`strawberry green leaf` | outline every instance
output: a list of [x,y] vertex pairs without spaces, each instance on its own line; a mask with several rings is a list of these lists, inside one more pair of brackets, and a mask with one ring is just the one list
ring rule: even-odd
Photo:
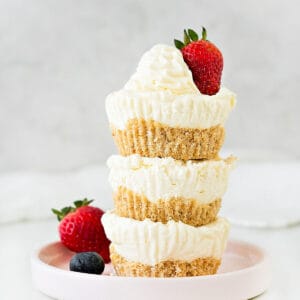
[[190,29],[188,29],[188,34],[192,41],[198,41],[199,39],[198,35],[194,30]]
[[83,200],[76,200],[75,202],[74,200],[74,204],[76,208],[77,208],[82,206]]
[[174,43],[176,48],[180,50],[185,46],[184,43],[176,39],[174,39]]
[[86,206],[93,202],[95,200],[89,200],[86,198],[82,199],[84,200],[78,200],[74,201],[74,204],[76,208],[83,207],[81,206]]
[[53,213],[58,215],[59,213],[60,215],[60,211],[57,210],[52,208],[53,209],[51,209]]
[[94,201],[93,198],[92,200],[88,200],[86,201],[86,205],[88,205]]
[[64,207],[61,211],[62,214],[65,215],[66,215],[72,211],[74,209],[70,206],[68,207]]
[[51,209],[53,213],[57,216],[58,221],[61,221],[63,217],[63,216],[62,212],[55,209]]
[[207,38],[207,32],[205,28],[206,27],[202,27],[202,40],[206,40]]
[[187,45],[191,42],[191,40],[189,36],[190,35],[188,35],[186,30],[184,30],[184,44]]
[[87,206],[95,200],[89,200],[86,198],[82,200],[78,200],[74,201],[74,205],[75,207],[70,206],[62,208],[60,211],[56,209],[51,209],[53,213],[57,216],[58,221],[60,221],[67,215],[72,212],[75,212],[77,208],[85,206]]

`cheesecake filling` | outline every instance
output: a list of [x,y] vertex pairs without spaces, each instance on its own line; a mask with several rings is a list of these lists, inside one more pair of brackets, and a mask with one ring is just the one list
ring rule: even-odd
[[200,258],[212,258],[220,259],[225,249],[230,226],[227,220],[219,217],[216,221],[204,226],[194,227],[180,222],[176,222],[172,220],[165,224],[158,222],[153,222],[147,219],[142,221],[117,216],[113,211],[108,211],[103,215],[102,220],[107,237],[111,240],[113,246],[116,252],[128,261],[139,262],[143,264],[152,265],[171,260],[190,261]]
[[162,158],[156,158],[143,157],[139,155],[122,156],[118,155],[114,155],[109,158],[107,163],[110,169],[109,180],[114,192],[117,192],[120,187],[126,188],[131,191],[143,196],[149,201],[154,202],[161,200],[167,201],[176,197],[196,200],[202,204],[206,204],[222,197],[226,191],[230,172],[234,166],[236,160],[233,156],[226,159],[195,161],[185,161],[176,160],[170,157]]

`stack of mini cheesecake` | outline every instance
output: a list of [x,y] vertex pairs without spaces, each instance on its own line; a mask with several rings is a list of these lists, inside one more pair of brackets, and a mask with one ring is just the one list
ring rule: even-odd
[[208,275],[216,273],[228,238],[229,224],[225,219],[217,216],[221,205],[222,197],[226,191],[229,174],[235,162],[233,157],[222,159],[217,155],[224,141],[224,124],[235,103],[235,95],[223,86],[216,95],[210,96],[201,94],[195,84],[190,70],[184,61],[181,52],[174,47],[163,45],[157,45],[144,54],[135,73],[122,90],[109,94],[106,100],[106,108],[114,139],[121,155],[112,155],[107,162],[110,169],[109,180],[113,190],[114,210],[106,212],[102,219],[106,234],[112,243],[110,249],[112,263],[117,274],[123,276],[170,277]]

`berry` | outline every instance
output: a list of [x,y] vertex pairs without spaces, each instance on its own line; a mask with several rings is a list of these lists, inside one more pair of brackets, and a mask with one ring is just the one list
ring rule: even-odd
[[103,259],[98,253],[94,252],[83,252],[77,254],[73,256],[70,262],[70,266],[69,267],[71,271],[94,274],[102,274],[104,270],[105,266]]
[[219,91],[221,83],[221,78],[223,67],[223,57],[221,52],[214,44],[207,40],[207,33],[205,28],[203,27],[201,40],[198,39],[198,34],[194,31],[192,29],[184,30],[184,43],[178,40],[174,40],[175,46],[181,50],[184,60],[188,66],[192,73],[194,82],[202,94],[210,95],[214,95]]
[[66,207],[59,211],[52,208],[52,212],[57,215],[58,220],[60,221],[59,228],[60,241],[70,250],[76,252],[84,252],[91,251],[96,252],[101,255],[106,263],[110,262],[109,251],[110,242],[106,237],[102,223],[101,218],[104,213],[101,209],[88,205],[93,201],[85,199],[83,200],[79,200],[74,202],[75,207]]

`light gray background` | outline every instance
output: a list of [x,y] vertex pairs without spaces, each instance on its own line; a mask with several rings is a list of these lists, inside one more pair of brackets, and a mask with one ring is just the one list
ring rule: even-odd
[[229,119],[226,147],[281,151],[293,157],[299,157],[300,138],[298,133],[300,122],[299,79],[300,26],[298,1],[195,1],[154,1],[56,0],[1,0],[0,8],[0,172],[22,170],[52,170],[64,171],[105,161],[109,154],[116,151],[110,135],[104,108],[105,95],[114,90],[120,89],[133,72],[142,54],[157,42],[171,44],[174,37],[181,38],[184,26],[199,30],[203,24],[208,28],[208,37],[220,47],[224,54],[225,64],[223,83],[238,94],[238,106]]
[[[202,24],[207,27],[209,36],[223,51],[225,62],[223,82],[238,94],[238,106],[228,121],[226,147],[239,156],[241,165],[246,161],[240,153],[252,152],[258,157],[277,157],[277,152],[288,158],[299,158],[300,137],[299,66],[300,1],[245,0],[227,1],[218,0],[195,1],[150,0],[146,1],[72,0],[0,0],[0,223],[31,218],[50,217],[50,207],[62,207],[74,200],[85,196],[97,199],[99,206],[106,209],[112,205],[110,188],[107,183],[107,169],[102,166],[108,155],[116,149],[113,145],[104,111],[104,99],[109,92],[120,88],[133,72],[142,53],[156,43],[172,43],[173,37],[181,37],[183,27],[191,27],[199,30]],[[2,262],[0,271],[2,299],[45,299],[40,294],[32,295],[29,283],[29,254],[35,244],[59,238],[55,232],[57,224],[53,221],[0,225],[1,252],[7,258]],[[261,216],[264,207],[275,209],[273,203],[284,203],[284,210],[278,209],[281,218],[286,210],[286,204],[295,201],[290,210],[294,213],[299,212],[298,189],[288,177],[294,177],[296,164],[292,164],[294,172],[287,175],[290,166],[284,163],[279,170],[285,169],[274,190],[273,172],[262,172],[264,164],[259,163],[256,170],[251,164],[250,177],[246,170],[250,167],[245,165],[242,173],[238,167],[229,188],[228,195],[235,195],[236,199],[224,198],[224,207],[230,210],[230,204],[239,203],[234,212],[255,212]],[[299,239],[299,227],[275,231],[238,229],[233,227],[231,236],[253,242],[265,247],[273,256],[274,277],[272,289],[260,299],[299,299],[299,290],[296,286]],[[267,185],[265,192],[252,185],[259,180]],[[282,201],[283,194],[289,201]],[[275,178],[280,177],[277,170]]]

